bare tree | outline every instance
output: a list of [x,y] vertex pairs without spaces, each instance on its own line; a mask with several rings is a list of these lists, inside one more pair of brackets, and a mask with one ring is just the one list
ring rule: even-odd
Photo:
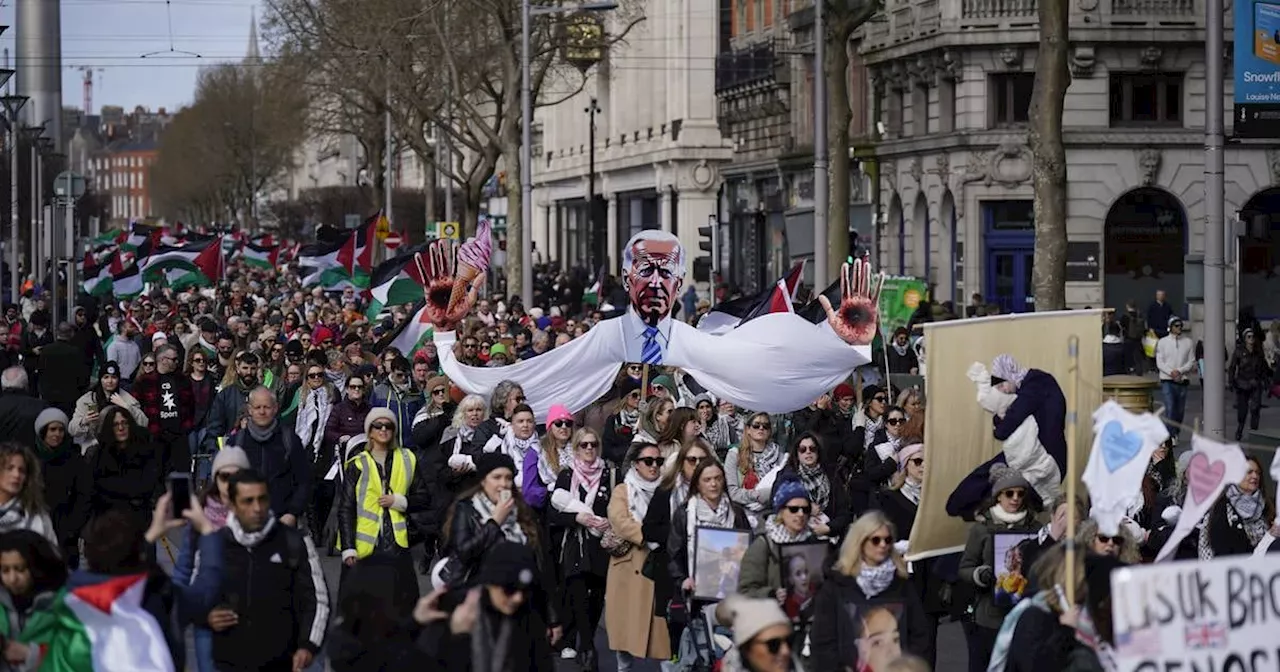
[[293,155],[301,140],[303,99],[296,90],[280,86],[279,71],[269,65],[226,65],[214,67],[200,75],[193,105],[181,110],[161,140],[158,161],[151,171],[157,200],[166,214],[207,221],[240,211],[247,217],[252,212],[255,196],[292,167]]
[[[469,233],[474,230],[484,189],[500,167],[505,173],[508,201],[507,249],[520,250],[522,232],[519,152],[520,148],[521,32],[520,0],[429,0],[423,3],[385,0],[272,0],[269,6],[278,37],[306,59],[314,70],[340,72],[366,86],[381,87],[392,114],[397,139],[457,187],[463,196],[464,228]],[[557,22],[538,19],[531,36],[532,92],[538,106],[554,105],[581,90],[586,78],[581,72],[556,62],[560,39]],[[511,294],[520,292],[521,259],[515,253],[508,255],[505,269]],[[432,128],[448,136],[453,150],[437,159],[437,149],[430,139]],[[619,23],[625,27],[604,38],[603,49],[622,38],[641,18],[633,17]],[[452,108],[452,124],[445,123],[447,106]]]
[[829,167],[828,180],[830,191],[827,226],[828,268],[832,278],[850,253],[848,249],[849,204],[850,196],[850,125],[852,121],[851,103],[860,105],[861,101],[850,101],[848,83],[851,45],[850,38],[856,30],[882,8],[881,0],[863,0],[855,3],[828,3],[826,11],[826,60],[824,71],[828,84],[828,143]]
[[1034,192],[1035,241],[1032,278],[1036,310],[1060,310],[1066,307],[1065,288],[1067,241],[1067,178],[1066,155],[1063,139],[1063,120],[1065,95],[1071,81],[1068,63],[1068,31],[1069,9],[1068,0],[1039,0],[1038,6],[1040,38],[1036,61],[1036,72],[1029,114],[1029,144],[1032,154],[1032,181]]

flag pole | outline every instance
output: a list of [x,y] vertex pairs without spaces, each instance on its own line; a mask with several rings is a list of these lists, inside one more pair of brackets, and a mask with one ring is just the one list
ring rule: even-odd
[[641,386],[641,400],[643,401],[647,400],[648,394],[650,368],[650,364],[644,364],[642,369]]
[[1076,518],[1077,472],[1078,381],[1079,373],[1079,336],[1071,335],[1068,341],[1068,353],[1069,357],[1066,427],[1067,459],[1066,490],[1067,512],[1066,529],[1064,542],[1066,555],[1065,576],[1065,589],[1068,605],[1063,605],[1064,611],[1076,602],[1075,588],[1077,580],[1075,560],[1077,552],[1075,540],[1077,522]]

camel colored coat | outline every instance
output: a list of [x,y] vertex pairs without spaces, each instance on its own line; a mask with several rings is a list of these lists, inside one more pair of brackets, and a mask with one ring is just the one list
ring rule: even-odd
[[615,651],[625,651],[637,657],[664,660],[671,658],[671,647],[665,619],[654,615],[654,584],[640,572],[649,551],[642,536],[641,523],[632,516],[628,508],[628,493],[625,483],[619,483],[614,490],[608,506],[608,518],[615,534],[632,543],[632,550],[624,557],[611,557],[607,579],[605,621],[610,648]]

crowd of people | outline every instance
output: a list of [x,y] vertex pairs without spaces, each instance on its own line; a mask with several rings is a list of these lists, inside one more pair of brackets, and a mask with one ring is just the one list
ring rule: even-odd
[[[462,669],[501,672],[555,669],[559,659],[597,670],[605,641],[620,671],[648,658],[671,670],[930,670],[946,651],[938,651],[939,623],[963,623],[970,670],[1110,670],[1109,571],[1151,559],[1176,522],[1187,480],[1170,443],[1155,453],[1144,481],[1143,499],[1116,536],[1102,535],[1082,502],[1041,498],[1033,478],[1004,464],[991,467],[974,502],[957,514],[971,522],[963,553],[907,563],[903,558],[933,451],[924,443],[925,397],[920,388],[893,389],[868,370],[789,414],[764,412],[719,399],[679,367],[620,362],[609,388],[584,409],[560,399],[529,399],[519,383],[505,379],[481,397],[450,378],[433,341],[402,350],[391,345],[417,306],[396,306],[369,317],[360,291],[302,288],[296,269],[259,270],[234,265],[219,286],[178,291],[155,287],[135,299],[99,303],[85,297],[68,322],[51,326],[47,298],[37,290],[4,312],[0,405],[0,646],[11,670],[39,670],[53,656],[75,669],[98,669],[46,595],[74,595],[133,576],[143,577],[140,605],[158,626],[167,669],[247,671]],[[541,276],[538,307],[496,295],[478,300],[460,322],[450,355],[458,365],[497,370],[549,354],[623,311],[625,292],[588,305],[563,276]],[[1251,552],[1275,526],[1272,500],[1262,489],[1256,460],[1178,552],[1189,559]],[[1065,604],[1052,589],[1066,577],[1065,511],[1079,506],[1076,605]],[[1007,358],[993,365],[991,384],[1012,396],[1036,374]],[[892,338],[896,372],[914,374],[918,366],[905,329]],[[1000,418],[1013,426],[1051,406],[1022,404]],[[1006,532],[1025,533],[1017,547],[998,549],[994,539]],[[341,564],[337,586],[326,582],[322,556]],[[1043,431],[1063,431],[1060,417],[1036,417]],[[707,308],[695,305],[686,315],[695,322]],[[712,539],[734,540],[711,554]],[[172,553],[171,575],[157,560]]]

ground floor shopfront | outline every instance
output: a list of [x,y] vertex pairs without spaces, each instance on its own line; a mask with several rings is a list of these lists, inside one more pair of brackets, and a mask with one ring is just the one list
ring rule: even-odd
[[[1188,284],[1204,254],[1203,146],[1195,132],[1068,136],[1068,240],[1067,301],[1070,308],[1105,307],[1120,309],[1131,299],[1145,308],[1157,290],[1164,290],[1178,310],[1196,322],[1201,313],[1196,281]],[[882,152],[881,206],[875,245],[881,267],[890,272],[926,278],[935,286],[935,298],[963,303],[975,292],[1009,312],[1033,311],[1032,265],[1034,244],[1030,152],[1020,138],[991,133],[985,141],[906,153]],[[1239,305],[1253,305],[1261,318],[1280,318],[1280,151],[1237,145],[1227,151],[1225,207],[1230,228],[1237,218],[1249,224],[1239,242],[1227,231],[1230,258],[1239,260],[1227,269],[1227,315],[1234,317]]]

